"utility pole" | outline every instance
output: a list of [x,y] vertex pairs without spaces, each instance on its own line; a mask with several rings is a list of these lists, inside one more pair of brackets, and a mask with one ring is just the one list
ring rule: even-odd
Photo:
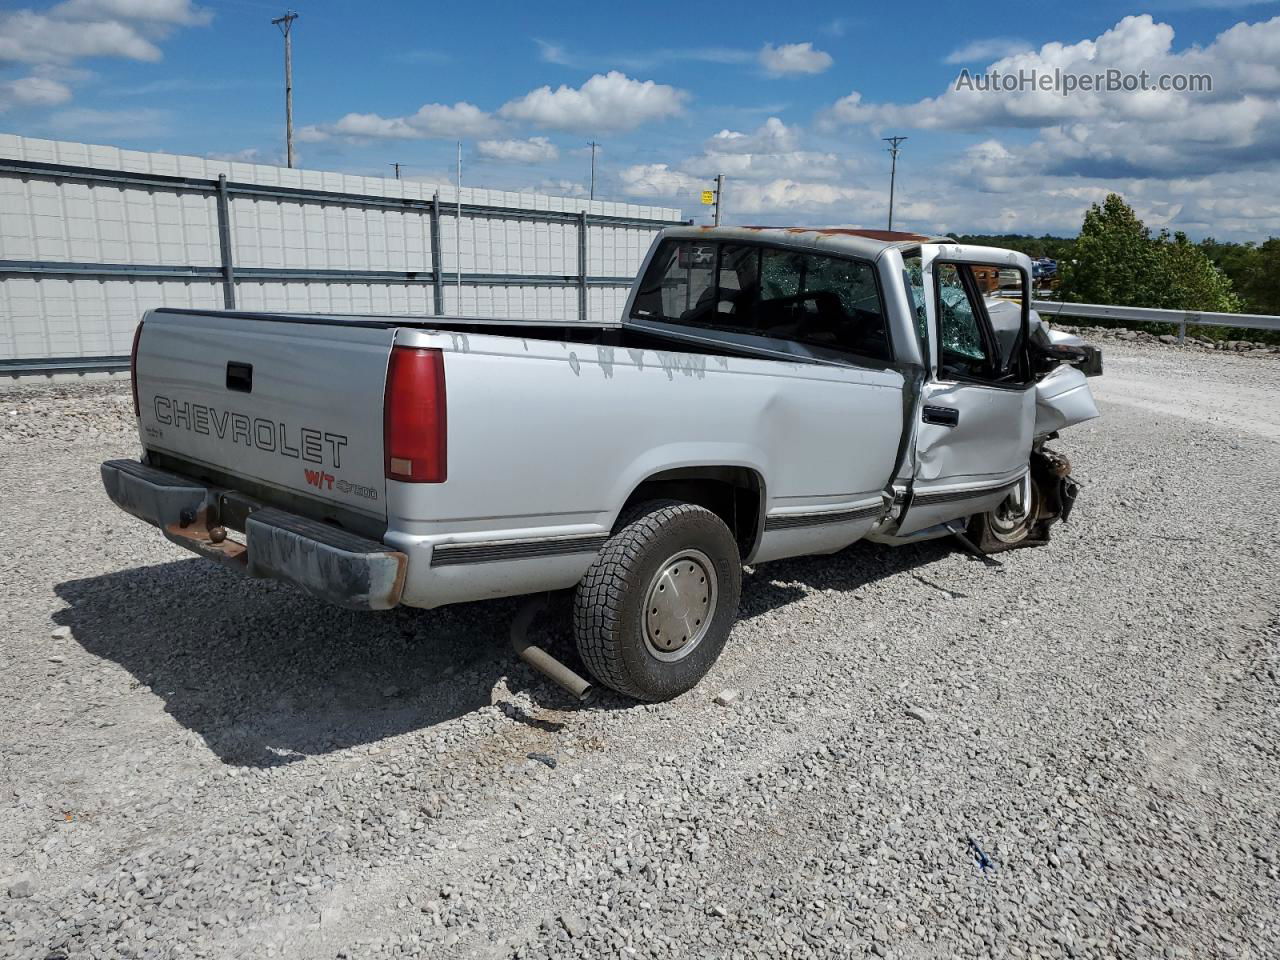
[[894,194],[896,178],[896,161],[900,148],[899,144],[909,138],[902,136],[890,136],[882,139],[892,145],[887,149],[891,154],[891,182],[889,204],[888,225],[887,229],[892,230],[893,221]]
[[595,168],[596,150],[598,145],[595,141],[591,141],[589,145],[591,149],[590,180],[590,184],[589,199],[594,200],[595,174]]
[[394,175],[397,180],[401,179],[401,172],[402,162],[391,162],[389,165],[393,166],[394,170]]
[[714,225],[718,227],[721,223],[721,218],[723,199],[724,174],[718,174],[716,178],[715,200],[714,211]]
[[278,26],[284,38],[285,82],[287,166],[293,169],[295,162],[293,131],[292,100],[291,32],[292,23],[299,16],[291,10],[284,15],[271,21],[274,25]]

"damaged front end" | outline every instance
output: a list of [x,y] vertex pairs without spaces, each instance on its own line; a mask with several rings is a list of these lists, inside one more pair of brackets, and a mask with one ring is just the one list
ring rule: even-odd
[[1071,465],[1067,456],[1045,447],[1041,439],[1031,453],[1029,471],[1002,502],[989,512],[970,517],[964,535],[965,542],[985,555],[1015,548],[1040,545],[1049,542],[1051,524],[1069,519],[1079,491],[1079,484],[1071,475]]
[[1032,311],[1030,345],[1037,371],[1033,440],[1028,474],[994,510],[969,518],[965,539],[983,553],[991,553],[1049,542],[1051,524],[1069,519],[1080,489],[1080,483],[1072,477],[1070,459],[1045,445],[1058,437],[1060,431],[1100,416],[1088,380],[1102,373],[1102,352],[1076,337],[1052,330]]

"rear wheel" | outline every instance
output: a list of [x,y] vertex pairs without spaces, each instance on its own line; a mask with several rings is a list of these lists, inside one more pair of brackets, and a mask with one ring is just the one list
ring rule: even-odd
[[574,628],[578,650],[589,671],[601,683],[625,695],[648,701],[668,700],[694,687],[717,660],[736,617],[741,585],[741,562],[737,544],[730,530],[716,514],[700,506],[677,500],[647,502],[630,511],[598,556],[577,588],[574,609]]

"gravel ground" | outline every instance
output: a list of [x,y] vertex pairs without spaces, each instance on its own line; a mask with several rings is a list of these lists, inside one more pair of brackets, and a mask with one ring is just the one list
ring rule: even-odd
[[[1280,950],[1280,627],[1276,523],[1280,368],[1266,358],[1122,343],[1107,345],[1107,376],[1097,384],[1105,416],[1060,440],[1086,485],[1074,518],[1047,547],[1008,554],[990,566],[939,542],[896,550],[861,544],[834,557],[781,562],[747,572],[740,621],[719,665],[700,687],[673,703],[642,707],[608,696],[582,708],[506,654],[506,631],[517,601],[368,616],[327,608],[282,585],[242,580],[179,550],[108,504],[96,475],[101,459],[135,454],[126,383],[0,390],[0,611],[0,798],[0,957],[903,957],[1272,957]],[[564,643],[563,621],[549,618],[536,630],[549,645]]]

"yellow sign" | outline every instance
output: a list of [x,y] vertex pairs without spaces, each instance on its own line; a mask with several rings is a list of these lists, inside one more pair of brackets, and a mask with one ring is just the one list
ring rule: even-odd
[[705,190],[701,192],[701,203],[704,205],[713,205],[715,202],[715,191],[711,190]]

